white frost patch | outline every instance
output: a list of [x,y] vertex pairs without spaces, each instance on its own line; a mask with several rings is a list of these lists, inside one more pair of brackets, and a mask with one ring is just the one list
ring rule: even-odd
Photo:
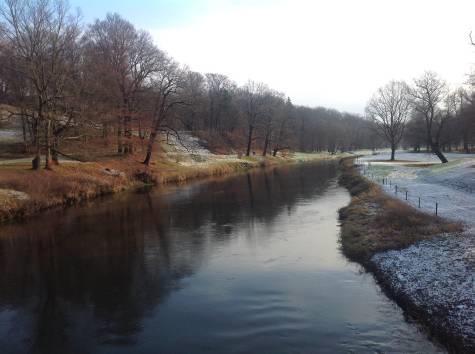
[[168,144],[177,152],[189,154],[202,155],[209,155],[212,153],[208,149],[204,147],[204,143],[200,141],[197,137],[193,136],[190,132],[184,131],[179,132],[179,139],[174,135],[169,134],[168,140]]
[[27,200],[30,198],[28,194],[20,191],[9,189],[0,189],[0,200],[5,199],[14,199],[24,201],[22,200]]
[[466,234],[459,236],[443,236],[430,240],[421,242],[402,250],[382,252],[373,256],[371,260],[389,283],[393,291],[398,295],[408,299],[420,309],[427,313],[437,326],[441,326],[449,331],[461,336],[469,347],[475,347],[475,262],[474,258],[475,246],[475,236]]
[[200,141],[200,139],[194,136],[190,132],[184,131],[179,132],[179,137],[170,134],[168,137],[168,142],[162,146],[167,149],[167,156],[170,160],[175,162],[184,166],[196,166],[194,165],[206,166],[212,163],[216,160],[220,160],[223,156],[212,154],[205,146],[205,142]]
[[419,166],[412,164],[379,164],[370,161],[389,159],[389,154],[372,155],[359,159],[361,172],[365,171],[366,177],[381,185],[386,192],[428,213],[435,213],[436,204],[440,216],[461,221],[470,229],[462,235],[448,235],[421,242],[402,250],[382,252],[373,256],[372,261],[397,295],[409,300],[422,311],[426,313],[434,325],[461,336],[469,348],[475,348],[475,154],[446,153],[449,163],[442,165],[434,154],[397,152],[395,159],[433,164],[430,166]]
[[[435,214],[436,202],[438,210],[438,215],[463,222],[469,227],[471,232],[475,232],[475,154],[446,153],[446,157],[450,160],[447,164],[437,163],[429,167],[394,165],[378,165],[370,161],[376,159],[387,159],[389,154],[367,156],[359,160],[364,164],[361,169],[366,171],[366,176],[383,186],[387,193],[396,196],[405,202],[407,190],[407,203],[418,208],[420,206],[423,211]],[[435,163],[437,158],[432,154],[419,153],[397,152],[396,159]],[[384,176],[387,184],[381,183]],[[396,184],[398,193],[396,194]]]

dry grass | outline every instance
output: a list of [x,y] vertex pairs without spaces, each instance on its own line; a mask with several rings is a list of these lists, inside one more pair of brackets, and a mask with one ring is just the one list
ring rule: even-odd
[[342,174],[340,178],[340,183],[348,188],[352,197],[350,205],[340,210],[340,218],[342,222],[341,240],[342,250],[349,258],[366,264],[375,253],[387,250],[404,248],[418,241],[430,238],[440,234],[462,231],[462,224],[451,222],[439,217],[423,213],[399,200],[385,194],[379,187],[360,175],[352,166],[352,160],[347,159],[342,161]]
[[[20,219],[46,209],[62,205],[69,205],[100,196],[148,184],[154,185],[174,183],[182,183],[195,179],[232,174],[247,171],[253,168],[265,167],[278,164],[287,163],[288,159],[269,158],[265,160],[252,158],[219,161],[191,166],[184,166],[167,159],[165,155],[158,153],[149,167],[142,165],[140,156],[132,156],[86,163],[64,163],[49,170],[32,171],[29,164],[0,165],[0,222],[15,218]],[[15,191],[27,193],[28,199],[20,199],[11,194]],[[113,176],[111,170],[117,171]]]
[[34,171],[25,166],[5,166],[1,168],[0,179],[0,188],[7,190],[21,191],[28,195],[28,199],[22,200],[4,195],[0,204],[0,220],[2,221],[14,218],[21,218],[58,205],[66,205],[75,203],[102,195],[116,192],[131,187],[132,181],[125,176],[111,176],[105,173],[103,167],[95,163],[72,164],[57,166],[51,171],[44,170]]
[[[9,165],[0,165],[0,192],[3,188],[7,193],[0,193],[0,222],[17,218],[22,218],[52,207],[64,205],[69,205],[100,196],[140,186],[176,183],[182,183],[195,179],[228,175],[247,171],[254,168],[264,168],[270,166],[325,159],[330,157],[310,154],[304,158],[290,155],[277,157],[267,156],[265,159],[259,156],[243,157],[239,159],[207,159],[203,162],[189,165],[181,164],[179,159],[170,160],[170,155],[166,155],[159,143],[149,166],[142,165],[143,153],[139,151],[136,155],[125,157],[116,155],[112,148],[104,148],[100,142],[89,139],[87,144],[81,141],[70,142],[68,147],[62,151],[79,158],[78,151],[82,153],[80,157],[95,161],[84,163],[63,163],[49,171],[45,170],[32,171],[29,163]],[[20,199],[15,197],[14,191],[27,193],[28,199]],[[81,151],[83,143],[89,148]]]

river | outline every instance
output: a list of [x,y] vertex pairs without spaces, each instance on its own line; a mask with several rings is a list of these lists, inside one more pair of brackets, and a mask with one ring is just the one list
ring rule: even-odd
[[320,353],[365,352],[437,353],[445,351],[429,340],[427,334],[405,316],[399,308],[382,293],[372,276],[344,257],[339,250],[338,209],[348,204],[350,197],[337,183],[337,164],[332,162],[278,168],[172,188],[163,188],[108,197],[77,207],[45,213],[23,224],[7,225],[0,228],[0,353],[274,353]]

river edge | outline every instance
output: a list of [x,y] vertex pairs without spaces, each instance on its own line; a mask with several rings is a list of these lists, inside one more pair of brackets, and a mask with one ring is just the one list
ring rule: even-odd
[[[454,319],[448,316],[454,304],[448,301],[434,310],[428,297],[421,296],[408,290],[396,269],[383,264],[379,258],[384,259],[388,253],[400,250],[406,250],[435,238],[452,237],[461,236],[464,225],[423,213],[398,199],[388,195],[377,185],[360,174],[353,164],[353,158],[343,158],[340,162],[341,174],[339,180],[340,184],[348,189],[352,198],[349,205],[339,210],[341,226],[341,248],[344,255],[363,266],[366,271],[371,272],[385,294],[396,302],[407,314],[426,328],[431,336],[444,345],[449,352],[458,353],[473,353],[475,349],[475,338],[467,337],[462,325],[463,319],[459,319],[460,323],[454,323]],[[430,273],[433,269],[426,269]]]
[[0,225],[15,222],[23,222],[29,218],[51,209],[73,206],[105,196],[128,191],[138,190],[147,187],[157,187],[169,185],[180,185],[199,180],[216,177],[231,176],[259,169],[304,163],[313,163],[332,160],[337,161],[349,154],[300,154],[282,157],[244,157],[240,158],[221,156],[206,163],[198,163],[190,165],[182,165],[178,161],[174,162],[162,156],[155,160],[150,167],[146,167],[133,157],[110,161],[79,163],[64,163],[53,167],[52,171],[45,170],[33,171],[26,165],[0,166]]

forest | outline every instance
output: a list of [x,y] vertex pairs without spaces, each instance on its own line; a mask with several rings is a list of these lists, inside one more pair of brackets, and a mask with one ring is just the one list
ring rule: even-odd
[[171,134],[179,138],[180,132],[187,131],[207,142],[208,148],[213,151],[246,155],[276,155],[283,151],[331,152],[388,147],[412,147],[416,152],[426,148],[443,157],[442,152],[461,149],[468,153],[473,149],[475,130],[475,102],[471,86],[449,90],[447,84],[433,72],[426,72],[411,85],[401,82],[392,82],[377,91],[370,100],[364,116],[322,107],[306,107],[293,104],[291,98],[261,82],[251,81],[239,85],[227,76],[217,73],[198,73],[179,63],[155,45],[150,33],[136,28],[131,22],[117,14],[110,14],[89,24],[83,24],[80,15],[70,9],[66,1],[36,0],[6,0],[0,10],[0,84],[1,124],[15,122],[22,131],[23,143],[15,147],[17,153],[33,156],[32,167],[50,169],[60,156],[93,160],[101,156],[116,156],[137,155],[145,165],[149,164],[160,143]]

